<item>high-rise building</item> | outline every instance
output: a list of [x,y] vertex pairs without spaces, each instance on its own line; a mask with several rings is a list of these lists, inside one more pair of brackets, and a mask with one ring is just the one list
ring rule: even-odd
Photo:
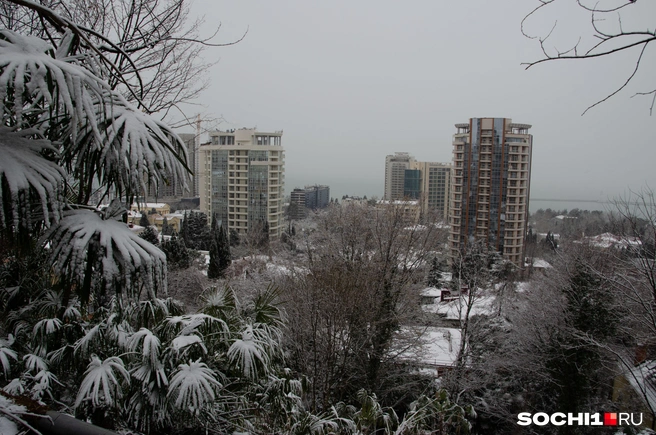
[[192,172],[191,176],[187,179],[187,188],[184,187],[183,180],[177,180],[173,177],[162,180],[157,187],[150,186],[146,199],[155,202],[162,200],[167,201],[177,201],[184,197],[193,197],[198,195],[194,190],[195,182],[195,176],[194,172],[196,156],[195,143],[195,134],[183,133],[178,135],[185,144],[187,149],[187,166]]
[[385,180],[385,189],[384,200],[390,201],[399,200],[419,200],[421,212],[425,214],[430,211],[438,212],[444,220],[448,217],[450,180],[452,167],[450,163],[427,162],[418,161],[408,153],[398,152],[393,155],[386,156]]
[[200,145],[199,156],[200,209],[211,217],[219,219],[229,230],[233,229],[242,234],[267,222],[271,239],[279,237],[283,227],[283,216],[282,211],[284,188],[284,151],[281,143],[282,131],[272,132],[260,132],[253,129],[239,129],[235,130],[210,132],[210,143]]
[[451,227],[449,241],[453,258],[475,240],[481,240],[519,267],[523,267],[525,234],[527,227],[532,148],[532,135],[527,132],[532,125],[513,123],[511,119],[499,118],[472,118],[468,123],[456,124],[457,132],[453,138],[453,172],[451,194],[450,221]]
[[414,157],[405,152],[396,152],[395,154],[386,156],[385,167],[385,177],[384,200],[392,201],[404,199],[405,179],[405,171],[410,168],[411,163],[415,162]]
[[424,162],[414,161],[405,172],[405,184],[404,197],[412,199],[418,199],[420,203],[422,213],[426,214],[430,211],[439,213],[440,216],[446,220],[448,218],[450,185],[452,165],[448,163],[430,162]]
[[327,207],[330,201],[330,191],[329,186],[323,185],[313,185],[311,186],[307,186],[303,189],[297,188],[292,191],[290,195],[290,215],[291,219],[302,219],[306,217],[308,210],[314,210]]

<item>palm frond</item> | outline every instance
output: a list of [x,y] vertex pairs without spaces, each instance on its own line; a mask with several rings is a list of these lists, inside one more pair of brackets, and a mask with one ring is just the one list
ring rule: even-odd
[[129,342],[129,349],[134,352],[140,352],[145,360],[149,361],[150,364],[154,366],[159,363],[160,341],[158,337],[153,334],[148,328],[139,328],[141,329],[131,336]]
[[10,108],[5,103],[0,108],[0,117],[15,117],[15,124],[22,128],[23,113],[42,107],[52,106],[61,107],[62,111],[59,115],[66,114],[71,120],[70,125],[75,129],[70,133],[75,137],[78,126],[95,129],[98,135],[95,122],[96,112],[93,102],[101,100],[105,89],[109,89],[108,85],[90,71],[71,62],[54,58],[55,52],[50,44],[36,37],[21,35],[8,30],[0,30],[0,101],[13,103]]
[[[27,219],[27,204],[19,198],[19,193],[26,192],[34,192],[40,201],[45,223],[49,224],[49,209],[53,212],[53,218],[58,219],[60,211],[57,193],[65,176],[63,169],[53,162],[45,158],[43,153],[47,151],[54,152],[54,148],[48,140],[33,138],[38,136],[38,132],[32,129],[17,131],[7,127],[0,127],[0,174],[0,197],[3,205],[0,209],[0,222],[7,226],[11,225],[16,226]],[[4,209],[11,210],[12,216],[5,216]]]
[[51,243],[51,257],[56,273],[66,276],[69,280],[78,283],[82,302],[87,302],[92,285],[91,274],[94,280],[102,282],[106,288],[118,291],[131,289],[135,279],[143,283],[154,298],[156,288],[166,290],[166,258],[163,252],[134,233],[123,223],[109,217],[105,219],[98,213],[88,210],[74,210],[67,213],[44,237],[43,241]]
[[201,409],[215,400],[215,390],[221,387],[212,370],[204,363],[197,361],[186,364],[181,364],[171,380],[169,392],[169,396],[175,397],[175,405],[178,409],[187,410],[196,415]]
[[14,337],[10,334],[6,339],[0,339],[0,363],[2,367],[5,379],[7,379],[7,375],[10,369],[10,358],[17,360],[17,352],[9,348],[14,342]]
[[77,408],[82,402],[91,401],[93,407],[101,407],[107,405],[114,406],[116,401],[121,397],[122,393],[121,382],[117,375],[123,378],[125,382],[129,383],[130,377],[121,359],[117,357],[109,357],[102,362],[97,356],[93,355],[86,371],[85,376],[81,384],[74,406]]
[[257,379],[259,372],[267,373],[270,359],[267,353],[265,344],[262,341],[255,338],[253,332],[253,327],[249,324],[242,333],[242,338],[235,341],[228,350],[227,355],[231,363],[247,377],[253,379]]

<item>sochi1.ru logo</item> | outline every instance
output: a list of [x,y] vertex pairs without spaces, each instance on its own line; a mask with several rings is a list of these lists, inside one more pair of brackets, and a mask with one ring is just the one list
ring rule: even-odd
[[564,413],[558,412],[551,414],[540,412],[534,414],[526,412],[518,413],[518,419],[517,424],[521,426],[528,426],[532,424],[539,426],[544,426],[550,424],[556,426],[638,426],[642,424],[643,420],[642,413]]

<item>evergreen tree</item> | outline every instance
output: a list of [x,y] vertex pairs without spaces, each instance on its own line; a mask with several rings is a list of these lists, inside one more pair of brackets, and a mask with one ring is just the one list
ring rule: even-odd
[[240,238],[238,232],[233,228],[234,229],[230,229],[229,233],[230,245],[232,247],[239,246],[240,242]]
[[169,241],[162,241],[161,249],[165,254],[169,268],[174,268],[185,269],[191,266],[191,257],[186,247],[183,239],[174,234]]
[[427,276],[426,285],[430,287],[441,288],[442,286],[442,265],[440,261],[436,255],[432,261],[431,268]]
[[188,214],[189,213],[185,212],[184,217],[181,223],[180,228],[179,237],[184,241],[185,245],[187,245],[189,241],[188,220]]
[[151,226],[147,226],[139,235],[141,238],[145,240],[154,245],[158,245],[159,241],[157,233],[155,229]]
[[168,218],[164,217],[162,228],[162,235],[166,235],[168,236],[172,235],[173,231],[173,227],[169,224],[167,219]]
[[210,257],[207,275],[210,279],[224,278],[227,269],[230,264],[230,249],[227,233],[224,226],[218,224],[218,219],[215,217],[212,221],[212,228],[211,232],[212,238],[209,251],[210,253]]
[[197,212],[192,210],[185,220],[185,226],[184,231],[185,237],[185,242],[189,248],[199,250],[209,250],[212,238],[210,229],[208,225],[208,220],[207,215],[201,212]]
[[139,220],[139,225],[145,228],[150,226],[150,221],[149,223],[148,217],[145,213],[141,213],[140,222]]

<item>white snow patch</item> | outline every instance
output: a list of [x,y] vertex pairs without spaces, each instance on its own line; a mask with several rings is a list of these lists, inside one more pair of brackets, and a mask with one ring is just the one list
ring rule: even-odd
[[[397,340],[393,348],[399,346],[403,343],[407,345],[407,340],[415,338],[416,344],[402,350],[398,357],[403,359],[414,360],[418,361],[421,365],[431,367],[445,367],[452,366],[456,361],[461,344],[461,333],[460,329],[454,328],[432,327],[402,327],[397,334]],[[400,338],[404,338],[403,342],[401,342]]]

